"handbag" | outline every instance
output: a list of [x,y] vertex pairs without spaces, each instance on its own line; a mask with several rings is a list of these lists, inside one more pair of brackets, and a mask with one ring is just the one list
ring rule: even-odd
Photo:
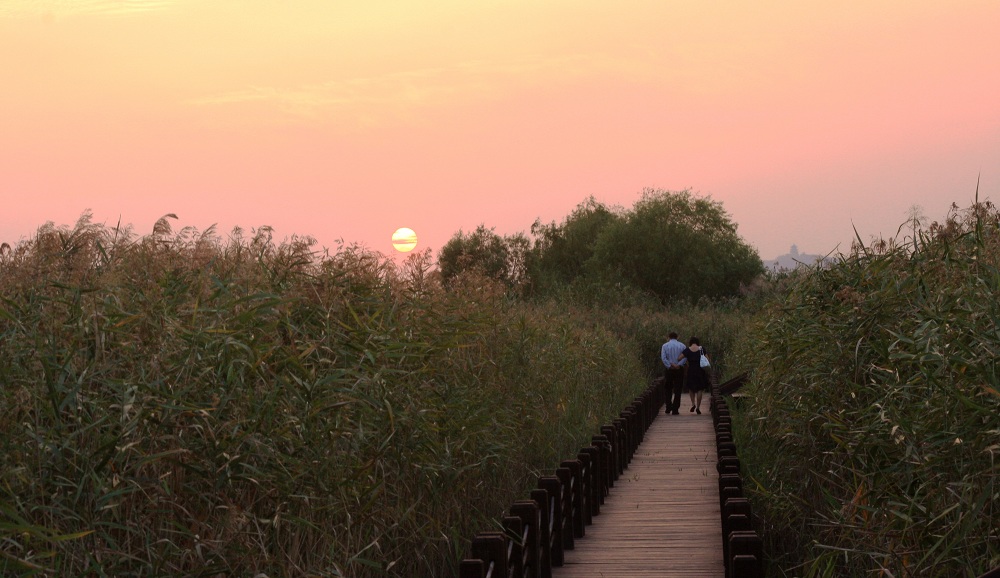
[[704,353],[700,356],[700,367],[702,368],[706,368],[711,367],[710,361]]

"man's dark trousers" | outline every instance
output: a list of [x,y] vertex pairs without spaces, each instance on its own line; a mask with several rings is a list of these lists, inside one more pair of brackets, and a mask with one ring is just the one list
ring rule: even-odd
[[675,368],[665,367],[664,376],[664,383],[666,391],[666,410],[676,413],[679,409],[680,405],[683,386],[683,368],[679,367]]

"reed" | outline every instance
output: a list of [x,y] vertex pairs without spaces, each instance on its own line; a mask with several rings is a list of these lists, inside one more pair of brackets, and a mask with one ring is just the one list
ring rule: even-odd
[[856,244],[850,253],[827,267],[801,271],[779,281],[773,298],[739,348],[738,363],[754,370],[746,403],[737,414],[738,443],[751,484],[748,490],[769,549],[772,576],[976,576],[1000,564],[1000,387],[996,364],[1000,349],[998,292],[1000,288],[1000,215],[992,204],[983,201],[963,211],[954,206],[946,221],[895,239]]
[[646,378],[633,343],[580,311],[567,311],[556,303],[527,303],[509,298],[502,288],[478,277],[461,280],[445,292],[424,253],[397,267],[377,253],[349,244],[318,253],[308,237],[276,242],[267,227],[220,237],[215,231],[171,230],[169,215],[160,220],[151,235],[139,238],[126,228],[93,224],[85,214],[74,227],[43,226],[34,238],[0,251],[0,429],[0,574],[48,576],[448,576],[472,535],[489,524],[545,470],[552,468],[645,387]]

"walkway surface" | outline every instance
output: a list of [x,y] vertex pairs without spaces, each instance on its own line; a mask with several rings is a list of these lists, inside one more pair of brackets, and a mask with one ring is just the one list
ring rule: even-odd
[[682,406],[682,415],[676,416],[660,414],[647,431],[628,468],[615,483],[599,514],[586,529],[586,536],[576,541],[575,549],[565,551],[565,566],[553,569],[553,578],[674,577],[724,577],[722,542],[714,429],[707,403],[703,403],[703,415],[689,413]]

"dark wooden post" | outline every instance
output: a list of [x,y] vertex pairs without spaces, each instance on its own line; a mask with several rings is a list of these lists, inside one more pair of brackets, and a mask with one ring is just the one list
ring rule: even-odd
[[486,565],[482,560],[476,559],[465,559],[460,562],[459,573],[459,578],[485,578],[486,574]]
[[539,510],[540,521],[539,542],[540,561],[539,562],[540,570],[539,575],[543,578],[552,578],[552,554],[553,516],[552,499],[546,490],[540,488],[531,491],[530,495],[532,500],[535,502]]
[[544,476],[539,478],[538,487],[549,493],[549,500],[550,518],[549,523],[550,531],[549,544],[550,558],[552,566],[562,566],[564,562],[563,509],[563,489],[559,478],[554,476]]
[[718,443],[717,447],[717,451],[719,455],[729,455],[736,456],[736,449],[735,444],[731,441],[726,441]]
[[615,439],[616,465],[616,481],[623,472],[628,463],[628,430],[626,420],[620,417],[612,420],[616,435]]
[[725,503],[726,499],[731,498],[743,498],[742,487],[742,480],[739,475],[727,474],[719,476],[720,510]]
[[620,413],[619,419],[624,432],[624,445],[623,452],[624,460],[622,472],[626,469],[632,458],[636,435],[634,423],[634,413],[631,408],[627,408]]
[[725,536],[734,531],[751,531],[751,508],[749,502],[746,498],[728,498],[723,506],[722,517],[723,535]]
[[571,470],[565,467],[560,467],[556,469],[556,476],[559,480],[561,485],[561,496],[560,505],[562,512],[562,542],[564,550],[573,550],[575,546],[574,540],[575,536],[574,525],[574,520],[575,516],[573,495],[576,491],[575,487],[576,481],[573,476]]
[[[729,546],[729,558],[726,562],[727,578],[763,578],[762,567],[762,542],[754,531],[737,531],[731,533],[728,538]],[[736,574],[734,560],[740,556],[740,574]],[[752,561],[756,559],[756,565]]]
[[[541,515],[538,504],[534,501],[520,500],[514,502],[510,509],[510,513],[521,520],[523,526],[522,539],[522,574],[527,574],[533,577],[541,576],[541,544],[540,540],[541,528]],[[524,568],[531,572],[523,572]]]
[[738,458],[734,456],[724,456],[718,458],[717,468],[719,475],[728,474],[740,475],[740,462]]
[[506,565],[509,576],[523,576],[524,572],[524,563],[525,526],[523,522],[519,517],[513,516],[505,516],[502,523],[506,536]]
[[636,428],[636,449],[644,439],[644,435],[647,428],[646,416],[642,397],[640,397],[635,399],[630,405],[635,416]]
[[572,526],[574,538],[582,538],[585,534],[585,501],[586,489],[583,477],[583,463],[579,460],[566,460],[560,463],[561,468],[566,468],[569,472],[572,482],[570,488],[570,499],[572,503]]
[[597,479],[598,493],[597,507],[604,503],[605,496],[606,497],[613,482],[611,474],[611,447],[610,443],[605,435],[592,436],[592,443],[591,447],[597,452],[597,458],[595,462],[597,466],[595,470]]
[[486,573],[496,577],[507,576],[507,553],[506,537],[498,533],[481,533],[472,539],[471,549],[473,558],[483,560],[486,565]]
[[615,425],[606,425],[601,427],[601,432],[607,439],[609,443],[610,455],[609,465],[610,467],[610,475],[608,479],[608,487],[614,487],[614,482],[618,479],[620,471],[619,463],[620,457],[617,428]]
[[595,509],[596,461],[594,458],[595,449],[593,447],[581,448],[581,451],[576,455],[582,466],[581,476],[583,483],[583,503],[584,525],[591,525],[593,522],[592,518],[600,512]]

